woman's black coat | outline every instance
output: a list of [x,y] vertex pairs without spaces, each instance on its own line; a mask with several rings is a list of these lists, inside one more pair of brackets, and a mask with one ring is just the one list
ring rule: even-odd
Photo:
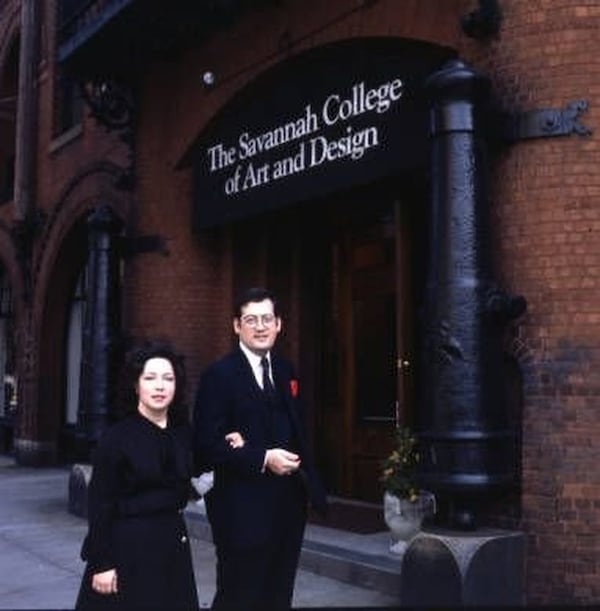
[[[191,470],[191,438],[189,426],[169,424],[164,430],[139,414],[135,414],[109,428],[100,441],[94,455],[92,478],[89,489],[88,512],[89,530],[82,549],[82,557],[87,563],[77,602],[77,609],[124,608],[198,609],[198,602],[189,543],[182,512],[188,500]],[[92,574],[112,569],[117,569],[118,595],[101,595],[91,589]]]

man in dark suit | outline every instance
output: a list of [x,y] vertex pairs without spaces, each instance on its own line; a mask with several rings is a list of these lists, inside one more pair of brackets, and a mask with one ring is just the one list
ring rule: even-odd
[[[299,397],[299,386],[290,363],[271,351],[283,326],[275,297],[266,289],[250,289],[239,299],[234,312],[233,329],[239,340],[239,347],[207,369],[200,380],[194,412],[195,451],[198,470],[214,469],[214,486],[206,497],[206,506],[217,554],[217,585],[212,610],[277,611],[290,609],[295,578],[306,520],[308,499],[323,514],[326,507],[325,493],[310,460]],[[232,431],[239,432],[244,440],[243,447],[228,442],[226,435]]]

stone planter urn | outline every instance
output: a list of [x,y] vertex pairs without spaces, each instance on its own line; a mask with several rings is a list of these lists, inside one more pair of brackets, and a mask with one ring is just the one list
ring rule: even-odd
[[409,541],[420,531],[422,523],[425,518],[434,514],[436,509],[434,494],[421,490],[414,501],[407,498],[400,498],[387,491],[384,492],[383,506],[384,510],[384,520],[391,533],[390,551],[394,553],[403,554]]

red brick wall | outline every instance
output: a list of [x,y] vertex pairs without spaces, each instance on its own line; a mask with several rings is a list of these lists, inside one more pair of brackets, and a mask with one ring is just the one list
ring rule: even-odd
[[499,247],[498,260],[506,288],[526,296],[529,309],[513,343],[524,373],[522,520],[520,526],[528,535],[527,571],[527,595],[529,603],[586,604],[600,601],[600,471],[598,467],[600,430],[598,411],[600,404],[600,184],[599,111],[597,99],[600,92],[600,3],[574,0],[527,2],[508,0],[502,2],[504,17],[500,39],[488,44],[473,42],[462,45],[462,54],[490,75],[498,98],[506,109],[523,110],[564,107],[573,100],[585,98],[592,104],[580,121],[594,130],[593,136],[539,139],[515,144],[497,159],[493,188],[493,215]]

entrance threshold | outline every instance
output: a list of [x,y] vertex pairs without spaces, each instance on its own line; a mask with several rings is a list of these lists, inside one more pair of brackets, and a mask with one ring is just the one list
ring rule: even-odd
[[[387,529],[368,533],[359,533],[309,522],[306,528],[300,561],[300,567],[313,573],[399,598],[402,556],[389,552],[390,535]],[[186,519],[190,536],[205,541],[211,541],[212,537],[203,502],[190,502],[185,511]],[[381,506],[345,499],[343,504],[350,504],[363,509],[377,507],[382,512]]]

